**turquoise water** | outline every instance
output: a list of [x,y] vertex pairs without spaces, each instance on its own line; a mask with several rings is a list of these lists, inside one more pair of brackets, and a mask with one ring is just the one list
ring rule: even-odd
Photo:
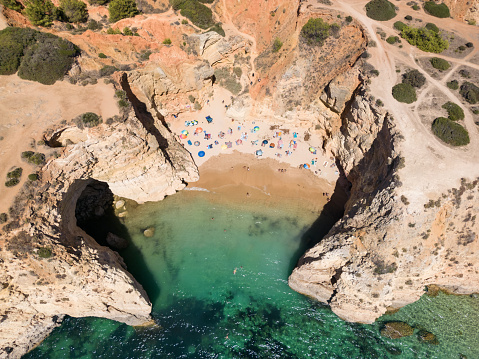
[[[129,210],[130,216],[125,220],[126,232],[120,233],[131,241],[130,247],[122,253],[129,269],[146,289],[153,304],[153,317],[160,327],[137,329],[105,319],[93,318],[68,318],[39,346],[24,358],[391,358],[459,358],[460,353],[470,358],[479,357],[477,324],[479,320],[479,301],[470,297],[458,297],[441,294],[434,298],[425,296],[418,302],[403,309],[391,316],[385,316],[372,326],[343,322],[326,306],[311,300],[290,290],[287,284],[287,279],[297,259],[306,247],[312,233],[308,231],[319,215],[292,203],[272,206],[255,204],[232,206],[216,202],[214,194],[188,192],[184,191],[161,202],[143,205]],[[439,340],[439,346],[419,342],[416,335],[396,340],[382,338],[379,333],[381,321],[403,320],[416,327],[433,332]],[[152,224],[156,230],[154,238],[145,238],[141,232]]]

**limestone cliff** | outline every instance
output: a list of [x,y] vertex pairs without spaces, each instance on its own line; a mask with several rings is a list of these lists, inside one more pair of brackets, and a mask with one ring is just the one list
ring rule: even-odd
[[0,253],[1,278],[0,307],[1,318],[0,327],[0,357],[18,357],[47,335],[59,323],[64,315],[77,317],[92,316],[103,317],[124,322],[131,325],[141,325],[150,321],[151,305],[146,294],[139,283],[128,273],[121,257],[109,248],[101,246],[76,225],[75,210],[77,201],[83,190],[93,179],[106,182],[115,194],[138,201],[158,200],[184,187],[184,181],[195,181],[199,176],[188,152],[179,144],[162,124],[133,106],[126,119],[88,129],[70,127],[59,129],[54,135],[54,143],[64,145],[64,155],[47,163],[43,171],[41,183],[32,182],[24,188],[10,212],[11,221],[5,226],[1,241],[3,249]]

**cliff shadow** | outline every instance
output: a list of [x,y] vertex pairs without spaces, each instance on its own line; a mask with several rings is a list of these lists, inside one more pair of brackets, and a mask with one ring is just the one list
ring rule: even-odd
[[334,225],[343,217],[345,205],[349,197],[348,193],[349,193],[350,184],[340,167],[340,177],[336,182],[335,189],[326,205],[324,207],[319,216],[307,231],[302,235],[300,245],[291,258],[289,267],[290,274],[297,265],[299,260],[304,254],[308,250],[320,242],[329,232]]
[[[146,104],[139,100],[137,96],[134,94],[128,81],[127,73],[124,73],[121,78],[120,83],[122,88],[126,93],[127,96],[133,107],[136,116],[143,126],[148,133],[155,137],[161,151],[168,162],[173,165],[170,157],[166,149],[169,147],[168,141],[161,133],[155,125],[155,120],[152,115],[148,110]],[[156,115],[162,124],[168,129],[168,127],[163,117],[159,111],[154,107]]]
[[[151,272],[146,264],[141,250],[134,244],[130,233],[123,222],[123,219],[116,216],[113,205],[113,194],[106,183],[94,180],[91,181],[82,192],[76,203],[75,214],[77,225],[98,243],[99,245],[108,247],[113,250],[118,252],[128,267],[127,269],[142,286],[146,291],[151,302],[160,296],[160,288]],[[106,240],[109,232],[123,239],[128,245],[126,249],[113,248]]]

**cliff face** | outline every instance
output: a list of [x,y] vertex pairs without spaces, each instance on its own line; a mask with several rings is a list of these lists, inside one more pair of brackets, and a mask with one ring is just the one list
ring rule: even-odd
[[76,203],[84,188],[94,179],[106,182],[115,194],[138,201],[158,200],[184,187],[184,181],[195,181],[198,177],[197,170],[188,153],[173,138],[166,128],[151,118],[151,123],[143,122],[147,113],[138,112],[139,120],[133,108],[126,120],[83,130],[73,127],[61,129],[54,135],[56,143],[66,143],[63,156],[48,163],[42,174],[42,182],[36,185],[32,183],[24,188],[10,212],[11,222],[6,225],[1,241],[1,274],[0,311],[2,315],[0,326],[0,347],[4,349],[0,356],[18,357],[47,335],[60,322],[63,315],[78,317],[92,316],[103,317],[135,325],[141,325],[150,321],[151,305],[146,294],[139,283],[128,273],[121,257],[115,252],[98,244],[76,225],[75,211]]

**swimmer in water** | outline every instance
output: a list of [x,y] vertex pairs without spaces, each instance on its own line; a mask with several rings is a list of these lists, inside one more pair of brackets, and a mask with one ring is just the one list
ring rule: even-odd
[[234,276],[236,274],[237,270],[237,268],[235,268],[233,272]]

